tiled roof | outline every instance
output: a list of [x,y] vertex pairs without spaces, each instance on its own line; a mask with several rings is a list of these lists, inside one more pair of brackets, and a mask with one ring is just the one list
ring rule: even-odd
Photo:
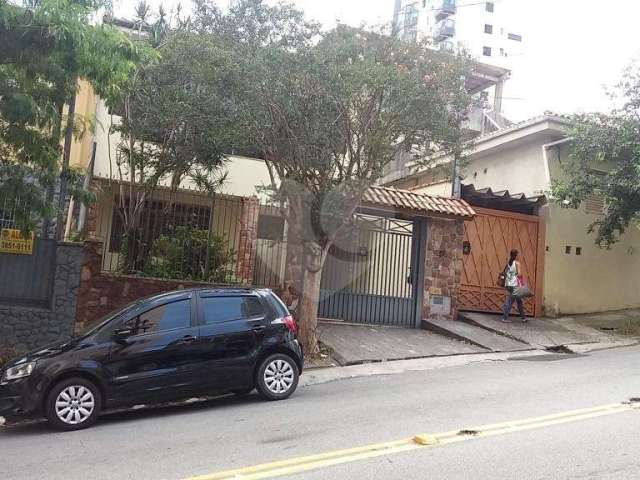
[[377,206],[388,207],[399,210],[407,210],[419,215],[427,216],[431,215],[468,218],[472,217],[476,214],[470,205],[465,201],[457,198],[427,195],[405,190],[376,186],[369,189],[365,194],[363,198],[363,204],[369,206]]

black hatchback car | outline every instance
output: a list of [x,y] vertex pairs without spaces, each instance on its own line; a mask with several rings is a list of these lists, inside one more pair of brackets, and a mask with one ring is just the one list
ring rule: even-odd
[[281,300],[268,289],[228,289],[185,290],[158,295],[137,301],[110,315],[95,327],[79,337],[31,353],[7,364],[0,372],[0,415],[10,422],[21,418],[46,417],[52,426],[65,430],[76,430],[92,426],[101,411],[143,404],[158,403],[201,395],[227,393],[246,394],[256,388],[263,397],[270,400],[285,400],[295,391],[303,365],[303,352],[296,335],[296,323]]

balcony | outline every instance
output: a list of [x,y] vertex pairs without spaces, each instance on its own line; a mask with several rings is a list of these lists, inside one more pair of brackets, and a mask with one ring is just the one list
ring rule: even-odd
[[455,22],[451,19],[445,19],[436,24],[435,29],[435,33],[434,38],[436,42],[440,42],[447,39],[455,36]]
[[436,11],[436,19],[439,21],[446,18],[451,15],[453,15],[457,12],[456,0],[441,0],[441,5]]

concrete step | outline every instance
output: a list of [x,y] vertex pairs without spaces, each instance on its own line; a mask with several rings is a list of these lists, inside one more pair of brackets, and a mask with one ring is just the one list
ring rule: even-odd
[[422,324],[423,328],[445,336],[481,347],[494,352],[503,352],[528,350],[533,347],[525,343],[488,330],[482,327],[460,321],[429,319],[431,320],[423,320]]

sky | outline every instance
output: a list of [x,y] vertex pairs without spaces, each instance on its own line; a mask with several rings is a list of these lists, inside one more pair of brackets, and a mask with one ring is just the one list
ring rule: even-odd
[[[589,111],[606,111],[611,105],[604,88],[616,85],[625,67],[634,59],[640,59],[640,0],[501,0],[510,6],[509,24],[517,25],[522,33],[526,53],[514,61],[511,78],[505,87],[503,110],[508,118],[518,121],[550,111],[565,114]],[[337,21],[353,25],[367,24],[376,25],[391,22],[394,0],[294,0],[293,2],[310,17],[329,27]],[[117,16],[130,16],[137,1],[133,0],[114,0]],[[162,4],[171,8],[178,0],[148,0],[153,7]],[[220,6],[227,6],[229,0],[220,0]],[[460,4],[476,0],[457,0]]]

